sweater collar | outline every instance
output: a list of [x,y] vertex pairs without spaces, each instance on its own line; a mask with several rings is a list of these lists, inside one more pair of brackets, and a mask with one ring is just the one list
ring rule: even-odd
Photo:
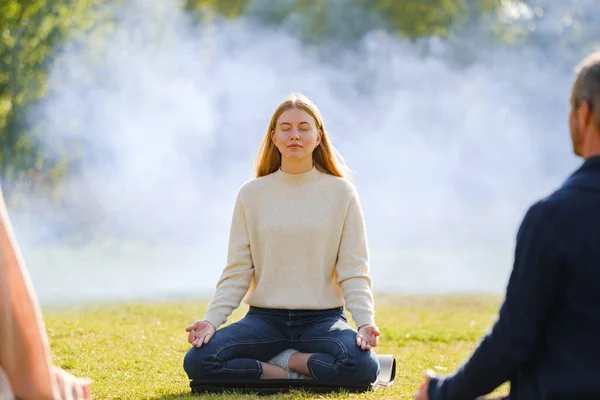
[[287,173],[279,169],[273,174],[275,179],[284,182],[288,184],[296,185],[300,185],[316,181],[321,173],[313,165],[312,169],[304,173],[298,174],[293,174]]

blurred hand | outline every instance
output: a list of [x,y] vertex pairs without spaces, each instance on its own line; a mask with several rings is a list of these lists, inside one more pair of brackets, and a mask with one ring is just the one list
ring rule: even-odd
[[202,320],[198,320],[186,328],[186,331],[189,332],[188,337],[188,342],[194,346],[199,348],[204,344],[208,343],[213,336],[216,331],[216,327],[211,323],[207,321]]
[[89,388],[92,382],[89,378],[79,378],[57,367],[53,367],[54,377],[60,392],[61,400],[86,400],[90,399],[90,395]]
[[434,372],[428,369],[425,373],[424,377],[424,381],[419,388],[415,393],[415,400],[429,400],[428,395],[428,389],[431,378],[435,376]]
[[356,340],[357,346],[361,347],[364,350],[369,350],[374,347],[378,346],[378,338],[380,334],[379,329],[375,325],[369,324],[365,324],[359,328]]

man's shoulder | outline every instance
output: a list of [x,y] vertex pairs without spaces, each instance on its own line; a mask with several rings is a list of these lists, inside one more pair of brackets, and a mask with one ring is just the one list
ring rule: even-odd
[[568,199],[565,194],[561,189],[559,189],[541,198],[540,198],[532,203],[527,211],[528,216],[542,219],[547,218],[554,214],[563,207],[568,204]]
[[558,228],[567,224],[573,219],[573,215],[578,214],[578,193],[576,193],[568,187],[563,186],[555,190],[551,193],[537,200],[531,204],[527,210],[523,219],[523,225],[528,226],[536,226],[545,229],[555,227],[551,230],[559,230]]
[[552,215],[552,211],[555,206],[555,202],[551,194],[547,196],[536,201],[530,205],[525,214],[523,221],[524,224],[529,223],[537,223],[541,222],[548,221],[548,217]]
[[570,185],[563,185],[555,190],[551,193],[535,202],[532,206],[538,212],[543,214],[546,213],[559,215],[563,212],[577,209],[577,202],[581,197],[581,192]]

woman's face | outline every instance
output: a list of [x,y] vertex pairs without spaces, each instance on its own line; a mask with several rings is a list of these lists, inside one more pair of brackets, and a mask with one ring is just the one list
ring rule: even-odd
[[283,112],[279,117],[276,124],[275,129],[271,136],[274,143],[281,153],[283,158],[294,159],[302,159],[308,157],[312,157],[313,150],[321,143],[321,133],[316,126],[314,118],[304,110],[297,108],[292,108]]

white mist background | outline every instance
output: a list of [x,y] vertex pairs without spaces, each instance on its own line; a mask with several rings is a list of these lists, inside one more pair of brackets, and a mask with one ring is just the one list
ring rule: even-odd
[[[285,29],[259,26],[244,18],[195,27],[174,2],[135,1],[117,10],[118,24],[107,37],[98,33],[75,40],[59,54],[49,76],[50,95],[30,117],[41,125],[46,151],[79,151],[77,169],[64,183],[69,206],[61,211],[51,207],[42,199],[32,199],[37,211],[12,214],[18,237],[41,302],[161,298],[190,296],[209,298],[225,264],[230,221],[237,190],[251,175],[255,157],[273,109],[289,92],[301,92],[312,98],[322,111],[328,131],[351,168],[365,213],[375,293],[503,292],[511,268],[516,230],[528,206],[557,187],[581,162],[572,155],[567,127],[568,97],[574,71],[555,64],[551,54],[546,58],[491,48],[485,49],[486,60],[466,68],[450,66],[441,56],[421,57],[418,44],[377,32],[368,33],[358,47],[331,63],[319,62],[311,48],[303,45]],[[92,242],[81,245],[58,241],[46,246],[41,238],[52,238],[73,220],[95,232]],[[449,50],[446,43],[431,37],[429,44],[441,54]]]

